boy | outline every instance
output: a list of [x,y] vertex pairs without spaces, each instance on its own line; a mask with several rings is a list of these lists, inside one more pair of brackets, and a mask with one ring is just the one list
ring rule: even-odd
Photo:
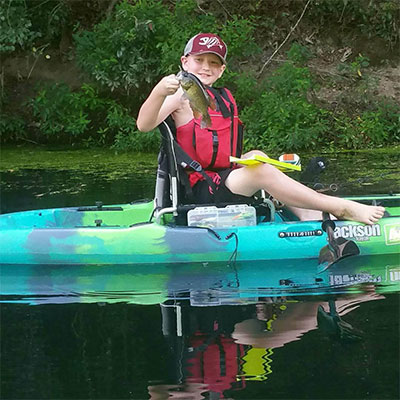
[[[217,194],[220,201],[230,201],[233,197],[241,196],[250,197],[260,190],[264,190],[276,199],[288,206],[301,219],[321,219],[322,215],[310,210],[317,210],[329,213],[340,219],[346,219],[368,224],[376,223],[383,216],[385,209],[379,206],[371,206],[336,197],[329,196],[315,191],[294,180],[274,167],[268,164],[231,169],[223,168],[221,172],[207,169],[207,165],[202,165],[208,174],[219,187],[215,194],[201,177],[189,174],[196,179],[189,179],[193,189],[193,193],[203,202],[213,202]],[[179,81],[175,75],[170,75],[163,78],[153,89],[149,96],[140,109],[137,121],[138,130],[145,132],[152,130],[171,114],[178,132],[182,138],[182,132],[188,134],[199,128],[188,101],[184,99],[183,92]],[[190,39],[186,46],[181,60],[182,68],[198,77],[206,87],[211,87],[222,75],[226,67],[227,46],[218,35],[210,33],[199,33]],[[257,150],[244,154],[244,158],[255,152],[264,154]],[[182,143],[184,150],[188,151]]]

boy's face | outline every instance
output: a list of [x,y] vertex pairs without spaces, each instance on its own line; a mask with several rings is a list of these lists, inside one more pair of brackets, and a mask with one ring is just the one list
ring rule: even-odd
[[212,53],[204,53],[197,55],[190,55],[181,57],[182,66],[185,71],[192,73],[198,77],[204,85],[211,86],[217,79],[221,77],[226,67],[218,56]]

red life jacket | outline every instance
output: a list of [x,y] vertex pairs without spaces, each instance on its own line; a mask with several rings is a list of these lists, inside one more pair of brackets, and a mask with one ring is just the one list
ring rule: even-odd
[[218,89],[208,87],[207,92],[215,101],[217,108],[215,111],[210,108],[208,110],[212,123],[211,127],[201,128],[201,119],[193,119],[186,124],[177,128],[176,135],[177,141],[186,153],[193,159],[199,162],[204,170],[213,171],[229,168],[233,165],[229,161],[230,156],[240,157],[242,152],[243,142],[243,126],[238,116],[237,105],[230,91],[224,88]]
[[[185,370],[189,376],[186,377],[186,382],[201,383],[206,384],[208,390],[222,394],[225,390],[232,389],[243,389],[245,386],[245,381],[241,376],[240,369],[242,362],[242,358],[245,354],[243,345],[235,343],[233,339],[222,334],[217,336],[211,343],[205,344],[209,338],[207,335],[200,332],[196,332],[194,337],[191,338],[190,343],[193,350],[186,361]],[[202,351],[198,350],[203,347]]]

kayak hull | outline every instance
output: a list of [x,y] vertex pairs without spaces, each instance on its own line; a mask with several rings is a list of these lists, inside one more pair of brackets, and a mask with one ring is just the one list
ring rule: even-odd
[[[255,226],[249,226],[209,229],[151,222],[152,202],[101,207],[66,208],[28,211],[0,215],[0,264],[84,265],[180,263],[195,262],[224,262],[234,258],[238,261],[249,261],[295,259],[315,259],[317,264],[320,250],[328,244],[326,233],[321,229],[321,221],[284,221],[277,215],[274,222],[260,222]],[[360,255],[400,254],[400,208],[391,196],[393,206],[387,208],[390,215],[381,219],[379,223],[369,226],[348,221],[336,221],[335,236],[354,241],[360,249]]]

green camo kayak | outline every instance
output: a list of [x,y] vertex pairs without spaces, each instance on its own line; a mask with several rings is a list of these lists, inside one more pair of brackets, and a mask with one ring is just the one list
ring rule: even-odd
[[[0,215],[0,264],[88,265],[119,264],[163,264],[187,262],[215,262],[228,261],[232,256],[238,261],[301,259],[318,259],[320,252],[328,243],[328,235],[322,228],[321,221],[300,221],[287,217],[280,211],[274,211],[271,219],[265,222],[262,216],[256,216],[255,224],[238,226],[234,218],[221,227],[176,225],[171,215],[167,214],[153,219],[153,201],[121,205],[49,209],[18,212]],[[335,240],[350,241],[356,244],[360,255],[400,254],[400,195],[380,195],[351,198],[366,203],[378,202],[387,208],[387,215],[376,224],[370,226],[348,221],[335,221],[333,236]]]

